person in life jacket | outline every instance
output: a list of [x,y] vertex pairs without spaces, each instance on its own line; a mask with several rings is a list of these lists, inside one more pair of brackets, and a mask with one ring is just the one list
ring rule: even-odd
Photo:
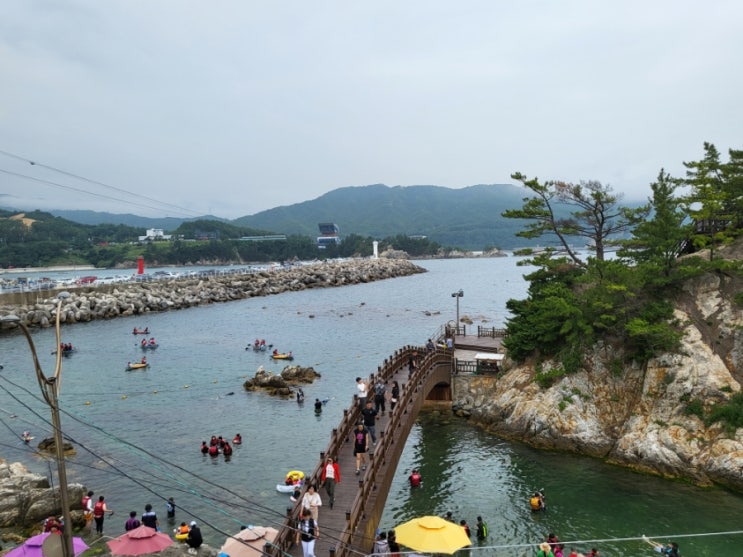
[[223,452],[224,456],[228,456],[232,455],[233,451],[232,447],[230,446],[229,442],[225,441],[223,448]]
[[92,523],[93,517],[93,509],[94,505],[92,497],[95,493],[91,490],[83,497],[81,502],[83,510],[83,516],[85,520],[85,528],[90,529]]
[[422,477],[420,473],[417,469],[414,469],[409,477],[410,486],[414,488],[416,487],[420,487],[422,482]]
[[100,495],[98,501],[94,504],[93,509],[93,517],[95,521],[96,525],[96,532],[103,535],[103,526],[105,513],[113,514],[113,511],[109,510],[104,500],[104,496]]
[[543,496],[542,492],[536,491],[531,497],[529,501],[530,507],[533,512],[541,511],[545,509],[544,494]]
[[488,533],[487,525],[483,520],[481,516],[478,515],[476,525],[476,535],[477,539],[481,541],[486,539]]
[[208,454],[211,456],[217,456],[219,453],[219,449],[218,445],[214,444],[216,445],[211,445],[208,450]]
[[471,536],[471,531],[466,521],[467,520],[462,519],[459,524],[463,529],[468,538],[472,537]]

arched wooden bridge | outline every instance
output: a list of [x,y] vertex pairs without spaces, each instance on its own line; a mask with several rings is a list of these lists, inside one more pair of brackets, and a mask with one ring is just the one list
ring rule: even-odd
[[[370,461],[365,472],[355,476],[355,460],[351,433],[360,418],[360,410],[357,397],[345,411],[340,424],[332,430],[330,442],[319,455],[318,465],[304,482],[319,485],[325,456],[331,456],[339,462],[342,480],[336,487],[334,508],[330,510],[324,489],[318,489],[324,502],[319,512],[320,538],[316,541],[315,552],[318,556],[329,555],[339,557],[371,553],[375,531],[379,523],[399,459],[410,431],[426,398],[451,401],[451,388],[452,353],[445,350],[426,351],[424,347],[407,346],[397,351],[378,368],[378,372],[368,378],[370,400],[373,400],[373,386],[381,376],[389,391],[394,380],[401,386],[401,394],[394,411],[387,410],[376,421],[377,444],[370,451]],[[287,517],[273,546],[264,547],[264,552],[277,556],[284,555],[302,556],[301,548],[294,545],[296,525],[300,508],[299,503],[287,511]],[[418,354],[418,366],[411,375],[408,370],[409,357],[414,353]]]

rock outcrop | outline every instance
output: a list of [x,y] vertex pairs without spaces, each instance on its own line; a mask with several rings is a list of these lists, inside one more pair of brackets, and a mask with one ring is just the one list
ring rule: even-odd
[[[70,289],[61,309],[60,322],[67,324],[186,308],[200,305],[316,288],[336,287],[375,281],[421,273],[426,270],[406,260],[384,259],[358,259],[336,262],[327,262],[249,274],[176,279],[145,283],[130,283],[80,289]],[[57,298],[52,297],[24,305],[0,305],[0,330],[16,328],[19,321],[30,327],[49,327],[55,323]]]
[[[0,527],[23,526],[41,522],[48,516],[61,514],[61,504],[59,498],[59,490],[51,488],[46,477],[36,474],[30,473],[26,467],[19,463],[8,464],[0,458]],[[72,508],[80,509],[84,487],[78,484],[68,485],[68,496]]]
[[290,387],[309,383],[322,376],[311,367],[291,366],[286,366],[278,376],[260,366],[254,377],[246,381],[243,385],[246,391],[252,391],[261,390],[275,396],[289,397],[294,395],[294,391]]
[[[688,283],[685,294],[677,302],[676,317],[684,326],[684,339],[679,353],[659,355],[643,367],[631,366],[618,369],[611,363],[617,361],[616,349],[600,345],[584,357],[584,369],[543,390],[535,381],[534,365],[506,363],[506,373],[499,377],[477,376],[454,377],[454,411],[500,436],[519,440],[538,447],[570,451],[594,456],[639,470],[665,476],[685,478],[702,485],[718,483],[743,491],[743,429],[731,432],[718,423],[707,426],[698,414],[726,401],[741,389],[740,379],[743,371],[743,313],[732,300],[737,288],[724,288],[725,276],[710,274]],[[702,405],[699,413],[687,411],[690,400]],[[553,362],[544,362],[541,369],[548,371]]]

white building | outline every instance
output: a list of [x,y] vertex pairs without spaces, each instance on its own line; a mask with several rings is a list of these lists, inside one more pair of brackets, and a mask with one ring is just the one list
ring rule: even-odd
[[147,229],[146,235],[138,237],[139,242],[158,241],[170,240],[172,236],[164,234],[163,229],[157,229],[153,228],[151,229]]

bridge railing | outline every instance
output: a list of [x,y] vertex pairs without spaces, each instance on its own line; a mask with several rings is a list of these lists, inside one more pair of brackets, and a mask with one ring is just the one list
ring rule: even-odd
[[[383,377],[389,377],[406,364],[410,355],[416,351],[421,358],[418,367],[409,374],[408,381],[401,386],[401,396],[384,430],[379,430],[377,443],[369,457],[369,465],[366,476],[370,481],[359,480],[359,491],[346,517],[348,522],[335,553],[339,557],[350,555],[354,537],[357,533],[361,522],[369,516],[367,504],[372,497],[372,492],[377,490],[377,481],[380,477],[380,469],[387,464],[385,455],[389,453],[391,446],[397,441],[394,433],[400,428],[403,421],[409,418],[405,416],[412,412],[412,408],[420,395],[419,390],[428,375],[439,362],[449,366],[451,357],[444,351],[428,351],[420,347],[407,347],[395,359],[383,367]],[[369,538],[364,546],[354,548],[365,553],[370,550],[374,540]]]
[[[386,462],[384,456],[389,448],[395,441],[395,436],[387,433],[397,430],[419,395],[417,390],[437,364],[450,365],[452,355],[444,351],[427,351],[425,347],[407,346],[396,351],[378,367],[377,373],[369,376],[370,396],[376,377],[388,382],[399,369],[408,364],[410,357],[416,353],[419,357],[418,366],[409,373],[408,381],[402,383],[400,397],[394,411],[390,411],[390,418],[384,431],[380,430],[374,450],[369,454],[369,467],[365,476],[371,480],[359,479],[359,490],[349,510],[346,511],[346,527],[339,539],[335,552],[336,557],[344,557],[349,554],[354,535],[360,523],[365,517],[365,503],[369,501],[371,492],[377,488],[375,479],[379,470]],[[350,442],[353,430],[358,422],[360,412],[358,396],[354,394],[351,406],[343,411],[343,417],[338,426],[332,430],[329,442],[324,451],[320,452],[320,460],[306,481],[319,485],[326,456],[338,456],[344,444]],[[294,542],[295,530],[301,508],[301,500],[288,510],[284,524],[274,542],[274,556],[289,551]],[[366,547],[362,549],[365,553],[370,548]]]

